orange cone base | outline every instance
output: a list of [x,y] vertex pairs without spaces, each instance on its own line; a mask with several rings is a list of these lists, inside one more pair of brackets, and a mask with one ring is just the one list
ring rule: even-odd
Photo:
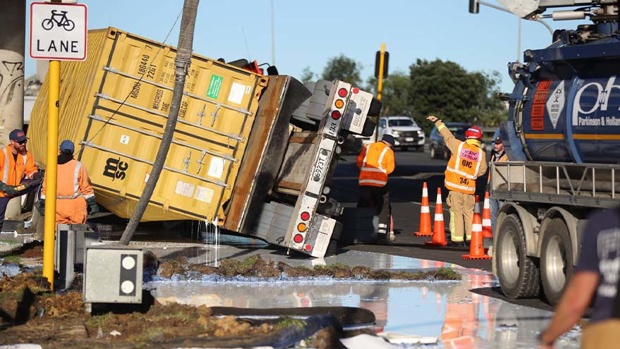
[[424,237],[428,236],[432,236],[434,234],[431,232],[426,233],[424,232],[415,232],[414,234],[415,236],[420,237],[424,236]]
[[476,256],[468,255],[462,255],[462,259],[471,260],[485,260],[492,259],[492,257],[487,255]]
[[483,231],[482,234],[483,238],[490,239],[494,238],[493,237],[492,233],[490,232]]
[[485,260],[492,259],[492,257],[486,254],[488,250],[486,247],[484,250],[485,255],[473,255],[469,254],[465,255],[461,255],[462,259],[471,260]]
[[442,246],[446,246],[447,244],[447,242],[440,242],[428,241],[424,243],[427,245]]

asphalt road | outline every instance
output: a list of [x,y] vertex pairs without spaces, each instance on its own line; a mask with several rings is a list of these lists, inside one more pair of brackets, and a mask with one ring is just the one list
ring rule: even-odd
[[[427,183],[432,221],[434,217],[437,189],[441,187],[447,238],[449,239],[448,223],[449,219],[448,207],[445,203],[447,192],[443,185],[446,161],[431,159],[428,152],[395,151],[397,165],[389,180],[389,185],[396,235],[396,240],[390,246],[371,244],[350,245],[343,248],[365,251],[369,251],[425,259],[443,261],[468,267],[491,271],[491,260],[467,260],[460,257],[464,254],[469,253],[469,248],[458,248],[431,246],[424,244],[432,238],[428,237],[416,237],[413,233],[419,230],[419,222],[423,183]],[[355,155],[346,155],[337,168],[332,187],[333,192],[332,196],[346,207],[352,207],[357,204],[358,194],[357,176],[359,172],[355,164]]]
[[[449,239],[448,223],[449,219],[448,207],[445,202],[447,191],[443,186],[445,168],[448,161],[431,159],[428,152],[405,152],[397,150],[395,153],[397,165],[394,172],[390,177],[389,184],[396,235],[396,239],[391,245],[364,244],[344,245],[342,249],[365,251],[446,262],[466,267],[491,271],[491,260],[464,260],[461,255],[469,253],[469,248],[458,248],[431,246],[425,244],[431,237],[416,237],[413,233],[419,230],[419,222],[423,183],[427,183],[429,194],[429,203],[432,223],[434,219],[435,205],[437,194],[437,188],[441,188],[447,239]],[[357,204],[358,194],[357,180],[358,170],[355,165],[355,155],[346,155],[337,167],[332,187],[333,197],[342,203],[346,207],[353,207]],[[476,291],[484,295],[502,299],[511,303],[534,307],[549,310],[553,308],[541,299],[532,299],[512,300],[505,297],[499,287],[490,287]]]

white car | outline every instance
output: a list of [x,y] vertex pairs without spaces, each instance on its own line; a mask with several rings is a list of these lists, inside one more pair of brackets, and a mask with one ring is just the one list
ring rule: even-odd
[[417,124],[414,120],[407,116],[385,116],[379,118],[378,135],[377,139],[380,140],[383,134],[391,134],[395,140],[395,147],[398,147],[404,151],[411,147],[419,151],[424,151],[425,137],[424,132]]

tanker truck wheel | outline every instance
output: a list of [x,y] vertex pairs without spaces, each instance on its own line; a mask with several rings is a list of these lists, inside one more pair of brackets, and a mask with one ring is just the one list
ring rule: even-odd
[[568,279],[573,275],[574,267],[572,262],[573,250],[568,229],[563,219],[559,218],[554,218],[549,224],[545,230],[542,243],[541,260],[541,277],[544,294],[548,302],[552,305],[557,304],[563,292]]
[[497,258],[498,277],[501,288],[506,296],[513,299],[533,297],[538,297],[540,290],[540,272],[536,264],[526,254],[526,242],[521,222],[516,214],[510,214],[504,220],[498,230],[497,252],[494,251],[494,258]]

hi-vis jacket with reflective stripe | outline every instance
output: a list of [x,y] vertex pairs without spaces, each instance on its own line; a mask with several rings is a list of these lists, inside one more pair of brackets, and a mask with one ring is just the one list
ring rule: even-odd
[[380,141],[365,146],[357,157],[357,165],[360,169],[359,182],[359,186],[369,186],[382,187],[386,185],[388,181],[388,175],[393,172],[395,167],[394,152],[385,142]]
[[[88,215],[87,208],[87,200],[94,197],[94,191],[86,170],[80,161],[72,159],[70,161],[58,165],[57,178],[57,191],[56,212],[55,219],[56,223],[71,224],[81,224],[85,223]],[[45,192],[46,188],[44,183],[41,192],[41,199],[46,199]]]
[[[33,155],[28,150],[25,155],[18,154],[16,158],[9,147],[7,145],[0,153],[0,181],[10,186],[15,186],[20,184],[24,178],[32,179],[32,175],[39,171],[34,161]],[[7,197],[4,193],[0,192],[0,197]]]
[[[87,173],[81,162],[74,159],[62,164],[58,164],[57,177],[57,199],[75,199],[83,196],[85,200],[94,196],[94,191]],[[41,193],[41,199],[45,199],[45,185],[44,183]]]
[[442,136],[446,145],[451,152],[451,156],[445,172],[445,185],[448,190],[454,191],[466,194],[474,194],[476,187],[476,179],[487,171],[487,164],[485,152],[481,148],[481,142],[474,139],[468,139],[464,142],[457,139],[443,123],[440,121],[436,123],[437,128]]

